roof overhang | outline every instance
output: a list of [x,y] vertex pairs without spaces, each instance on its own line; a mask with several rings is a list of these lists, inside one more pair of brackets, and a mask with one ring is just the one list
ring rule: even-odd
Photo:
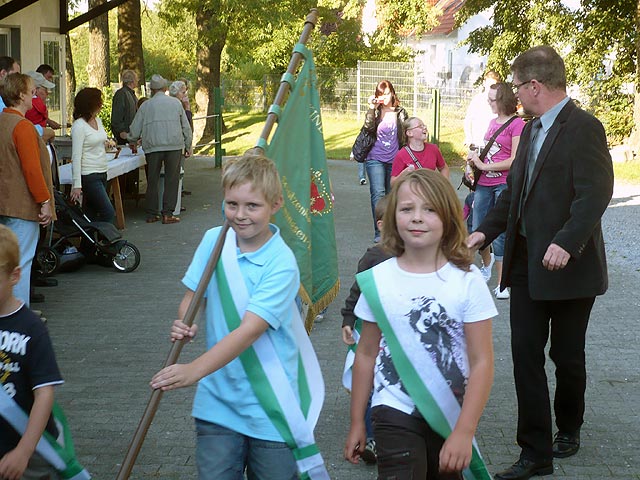
[[[59,0],[60,25],[59,30],[61,34],[66,33],[75,28],[95,18],[124,3],[130,0],[109,0],[72,19],[68,19],[68,0]],[[0,6],[0,20],[5,18],[37,2],[39,0],[11,0]]]

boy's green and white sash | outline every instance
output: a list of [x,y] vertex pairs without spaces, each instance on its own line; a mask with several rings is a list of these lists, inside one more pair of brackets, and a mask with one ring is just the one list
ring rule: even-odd
[[[321,480],[328,480],[329,476],[321,455],[315,443],[313,432],[321,410],[324,398],[324,384],[319,364],[296,305],[292,302],[293,321],[292,326],[295,339],[299,349],[298,370],[298,380],[299,398],[293,390],[270,337],[265,333],[250,347],[241,354],[239,358],[255,393],[262,407],[286,443],[292,450],[302,479]],[[220,260],[216,268],[215,277],[218,286],[217,290],[229,330],[234,330],[239,326],[249,300],[249,295],[237,261],[235,232],[229,228]]]
[[352,371],[356,352],[362,326],[362,320],[357,318],[352,331],[352,336],[355,343],[348,346],[347,356],[346,354],[344,369],[343,368],[342,384],[348,391],[352,391]]
[[[57,403],[54,403],[52,411],[57,427],[62,432],[63,444],[62,446],[52,435],[45,431],[36,448],[37,452],[56,469],[65,480],[88,480],[92,477],[79,463],[75,455],[74,446],[64,413]],[[0,384],[0,414],[21,436],[25,432],[28,421],[28,416],[22,409],[4,390]]]
[[[385,285],[384,263],[356,275],[357,280],[363,294],[388,345],[396,369],[405,388],[421,414],[433,430],[444,438],[448,438],[454,428],[460,413],[460,406],[446,381],[426,350],[425,350],[408,323],[400,324],[398,322],[390,323],[376,285]],[[477,444],[474,438],[471,465],[462,473],[466,480],[490,480],[491,478],[480,454]]]

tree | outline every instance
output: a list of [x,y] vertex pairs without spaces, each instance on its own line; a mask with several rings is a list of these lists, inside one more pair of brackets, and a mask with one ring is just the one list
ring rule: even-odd
[[[312,0],[285,0],[275,3],[262,0],[163,0],[159,14],[170,24],[176,25],[194,17],[197,31],[197,90],[196,99],[198,111],[210,114],[213,110],[212,88],[220,86],[221,71],[226,68],[228,72],[245,64],[256,72],[256,64],[262,66],[263,71],[282,73],[288,65],[293,45],[301,33],[302,20],[316,3]],[[408,49],[398,48],[400,33],[413,31],[418,34],[436,25],[435,10],[422,0],[379,0],[380,15],[384,20],[379,31],[374,37],[371,45],[365,45],[360,28],[364,0],[320,0],[317,5],[320,15],[318,29],[320,33],[313,36],[310,42],[316,56],[318,66],[354,67],[359,57],[373,58],[372,53],[378,58],[389,59],[407,59]],[[213,120],[209,118],[202,138],[211,137],[213,130]],[[225,66],[225,53],[228,62]]]
[[65,54],[66,58],[65,60],[66,64],[65,79],[67,106],[66,119],[63,114],[63,123],[71,122],[73,117],[73,104],[76,88],[76,78],[71,45],[69,33],[65,33]]
[[[89,85],[98,88],[109,85],[110,81],[110,58],[108,13],[105,13],[89,21],[89,62],[87,66],[89,81]],[[106,2],[104,0],[89,0],[88,5],[90,9]]]
[[[141,83],[144,83],[145,75],[145,67],[143,53],[141,18],[141,6],[139,0],[130,0],[125,2],[117,7],[118,41],[118,59],[119,73],[126,69],[130,69],[136,72]],[[140,89],[138,85],[137,91],[140,95]]]
[[[467,0],[457,19],[458,24],[464,23],[468,18],[489,8],[493,8],[493,25],[474,30],[467,41],[471,51],[489,55],[488,67],[496,70],[504,75],[509,72],[509,64],[518,54],[535,45],[547,44],[552,46],[563,55],[566,64],[568,81],[579,85],[584,107],[590,110],[603,121],[610,141],[618,142],[629,136],[634,125],[631,105],[635,104],[636,118],[640,121],[640,101],[638,59],[640,52],[638,29],[640,0],[582,0],[580,6],[575,10],[568,7],[560,0],[541,2],[530,0]],[[635,93],[628,91],[630,83],[635,83]]]

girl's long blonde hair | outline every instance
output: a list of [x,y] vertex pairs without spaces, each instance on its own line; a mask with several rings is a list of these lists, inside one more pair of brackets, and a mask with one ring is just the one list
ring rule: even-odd
[[471,251],[466,245],[467,231],[464,223],[461,204],[450,182],[441,173],[426,169],[420,169],[400,175],[395,182],[389,197],[389,203],[383,219],[382,246],[394,256],[401,256],[405,250],[404,242],[397,231],[396,213],[399,188],[406,183],[410,186],[411,190],[429,203],[435,211],[443,223],[443,233],[440,245],[441,251],[447,260],[464,271],[469,271],[473,256]]

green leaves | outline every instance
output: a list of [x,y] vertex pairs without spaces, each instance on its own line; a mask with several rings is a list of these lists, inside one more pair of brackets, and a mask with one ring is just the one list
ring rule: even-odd
[[576,10],[569,9],[561,0],[468,0],[457,18],[458,25],[488,8],[493,8],[493,25],[472,31],[466,42],[471,51],[488,55],[488,68],[496,70],[505,77],[509,74],[510,64],[517,55],[531,47],[542,44],[551,45],[564,56],[566,66],[568,82],[577,84],[586,101],[583,106],[598,116],[604,123],[611,141],[619,141],[630,134],[632,126],[633,98],[625,87],[626,82],[637,82],[638,32],[636,27],[639,4],[637,0],[582,0]]

